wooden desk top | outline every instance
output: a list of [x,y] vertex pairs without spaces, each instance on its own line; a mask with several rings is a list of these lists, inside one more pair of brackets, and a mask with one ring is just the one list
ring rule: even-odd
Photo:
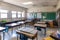
[[13,23],[9,24],[6,24],[6,26],[14,26],[26,23],[22,21],[22,22]]
[[6,26],[14,26],[18,24],[16,23],[12,23],[10,24],[6,24]]
[[34,26],[44,27],[48,27],[47,26],[46,24],[36,24],[38,23],[34,24]]
[[[24,29],[20,28],[21,29],[16,31],[19,34],[23,34],[23,35],[26,35],[27,37],[29,37],[29,38],[35,38],[37,36],[37,30],[35,30],[35,29],[31,30],[32,28],[28,28],[27,30],[25,30],[26,28],[23,28]],[[29,30],[28,30],[29,29]]]
[[47,22],[36,22],[39,24],[45,24]]
[[24,22],[31,22],[33,20],[27,20]]
[[19,24],[24,24],[26,22],[23,21],[21,22],[17,22],[17,26]]

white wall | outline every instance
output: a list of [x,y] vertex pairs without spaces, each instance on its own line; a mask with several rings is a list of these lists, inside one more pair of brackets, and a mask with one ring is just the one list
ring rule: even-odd
[[0,1],[4,1],[2,0],[0,0]]
[[60,7],[60,0],[59,1],[57,5],[57,9],[56,7],[57,11]]
[[52,7],[30,7],[29,9],[28,7],[28,12],[51,12],[56,11],[56,8]]
[[[12,15],[10,15],[11,11],[21,11],[21,12],[25,11],[25,15],[27,10],[27,9],[23,7],[21,7],[14,5],[8,3],[2,2],[0,2],[0,9],[9,10],[9,14],[8,12],[9,16],[8,17]],[[7,19],[4,19],[10,21],[11,21],[11,18]],[[17,19],[15,20],[19,20],[19,18],[15,18],[14,20]],[[0,20],[4,20],[3,19],[0,18]]]
[[3,9],[11,10],[18,11],[22,11],[27,9],[25,8],[14,5],[3,2],[0,2],[0,8]]

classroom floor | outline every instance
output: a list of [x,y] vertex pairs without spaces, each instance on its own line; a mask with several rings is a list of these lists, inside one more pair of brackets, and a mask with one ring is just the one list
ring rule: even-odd
[[[49,35],[50,35],[51,32],[57,30],[58,30],[58,28],[47,28],[46,31],[47,29],[46,33],[47,35],[45,37],[44,34],[44,30],[42,28],[42,31],[38,31],[38,40],[42,40],[43,38],[48,36]],[[14,28],[13,32],[13,34],[11,30],[7,33],[5,33],[5,39],[3,40],[17,40],[17,36],[16,31],[18,29]],[[35,27],[29,26],[30,27],[34,28]],[[20,39],[19,38],[19,40],[20,40]],[[30,39],[29,38],[29,40],[30,40]],[[59,29],[59,30],[60,30],[60,29]]]

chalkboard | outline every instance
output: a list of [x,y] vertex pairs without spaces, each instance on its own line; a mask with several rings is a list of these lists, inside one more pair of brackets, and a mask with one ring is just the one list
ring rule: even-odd
[[[42,16],[43,16],[47,17],[44,19],[49,20],[55,20],[56,18],[56,12],[42,12]],[[42,18],[43,20],[43,17]]]

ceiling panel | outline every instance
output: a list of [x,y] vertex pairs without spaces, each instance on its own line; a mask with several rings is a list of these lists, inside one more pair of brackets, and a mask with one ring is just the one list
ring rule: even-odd
[[[4,0],[2,1],[7,2],[15,5],[22,6],[27,8],[33,6],[53,6],[57,5],[58,0]],[[25,2],[33,2],[33,4],[31,5],[22,5],[24,4],[21,4]]]

